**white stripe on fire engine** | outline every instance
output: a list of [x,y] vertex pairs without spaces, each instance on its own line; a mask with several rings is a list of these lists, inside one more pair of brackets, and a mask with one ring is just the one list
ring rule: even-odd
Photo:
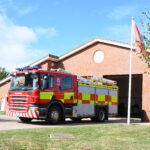
[[30,118],[32,118],[32,116],[30,112],[28,112],[29,119]]
[[39,111],[35,111],[35,113],[38,119],[39,113]]
[[37,118],[36,113],[34,110],[33,114],[34,118]]
[[32,115],[30,110],[28,113],[29,114],[29,118],[32,118]]
[[33,111],[31,111],[32,118],[34,118]]

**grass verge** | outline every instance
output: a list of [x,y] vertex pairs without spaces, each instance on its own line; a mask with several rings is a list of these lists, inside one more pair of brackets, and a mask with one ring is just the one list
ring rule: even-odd
[[2,115],[6,114],[6,111],[0,111],[0,115]]
[[[99,124],[101,125],[84,126],[84,127],[80,126],[76,127],[61,127],[57,128],[39,129],[34,129],[16,130],[0,131],[0,150],[143,150],[150,149],[150,126],[140,125],[132,125],[128,126],[124,124]],[[55,133],[62,133],[71,134],[75,136],[75,138],[73,139],[53,139],[49,138],[49,134],[53,134]]]

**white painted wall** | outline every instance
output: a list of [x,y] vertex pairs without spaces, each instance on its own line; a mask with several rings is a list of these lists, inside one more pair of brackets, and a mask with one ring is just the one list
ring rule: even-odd
[[1,111],[5,111],[5,98],[2,98],[1,101]]

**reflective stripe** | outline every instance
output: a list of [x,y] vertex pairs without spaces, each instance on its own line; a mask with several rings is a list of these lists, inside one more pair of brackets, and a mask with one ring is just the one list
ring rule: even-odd
[[78,100],[78,104],[82,104],[82,100]]
[[[76,100],[78,99],[74,99],[74,94],[76,93],[72,92],[65,92],[63,93],[62,94],[58,95],[59,97],[58,101],[59,100],[63,103],[68,103],[72,104],[76,103],[81,104],[94,104],[95,102],[98,103],[103,103],[111,105],[117,105],[118,101],[118,96],[108,96],[110,97],[109,102],[107,96],[108,95],[101,95],[103,94],[95,95],[95,97],[93,93],[93,97],[91,93],[79,93],[79,97],[78,98],[80,99]],[[54,94],[54,92],[40,92],[40,99],[43,100],[43,104],[45,100],[46,103],[46,100],[51,100],[51,99]],[[57,98],[57,95],[56,95],[55,94],[56,98]],[[96,97],[96,101],[94,100]],[[57,94],[57,91],[56,93]]]
[[116,86],[109,86],[106,88],[114,90],[118,90],[118,87]]
[[92,94],[86,93],[82,93],[82,100],[90,100],[91,97],[89,96]]
[[98,101],[105,101],[105,95],[98,95]]
[[91,99],[90,104],[94,104],[95,102],[96,101],[92,100]]
[[20,117],[33,118],[38,118],[39,116],[39,112],[36,110],[29,111],[25,112],[18,112],[10,110],[8,112],[7,110],[7,115],[10,116],[17,117],[15,116]]
[[61,102],[64,103],[64,99],[60,99]]
[[118,97],[116,96],[111,96],[111,101],[113,102],[117,102],[118,101]]
[[71,97],[74,97],[74,93],[72,92],[65,92],[64,95],[64,99],[71,99]]
[[73,100],[74,103],[77,103],[77,100]]
[[53,95],[53,92],[40,92],[40,99],[51,99]]

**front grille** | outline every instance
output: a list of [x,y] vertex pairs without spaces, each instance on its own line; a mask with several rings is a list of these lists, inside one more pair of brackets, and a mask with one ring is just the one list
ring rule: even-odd
[[22,111],[26,111],[28,108],[27,102],[28,96],[17,96],[19,95],[15,96],[14,95],[10,97],[10,105],[9,106],[10,110]]
[[13,100],[15,98],[22,98],[20,99],[25,98],[28,96],[12,96]]

